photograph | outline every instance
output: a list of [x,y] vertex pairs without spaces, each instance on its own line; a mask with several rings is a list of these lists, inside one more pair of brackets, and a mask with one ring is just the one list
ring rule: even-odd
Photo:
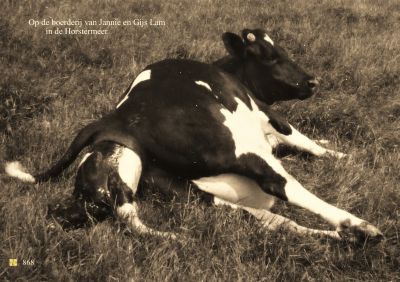
[[247,0],[166,0],[62,0],[4,0],[0,12],[0,281],[364,281],[400,281],[400,2],[396,0]]

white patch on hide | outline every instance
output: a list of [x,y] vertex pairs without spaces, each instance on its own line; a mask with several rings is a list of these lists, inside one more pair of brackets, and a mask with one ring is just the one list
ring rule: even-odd
[[209,84],[203,81],[202,81],[198,80],[200,81],[195,81],[196,84],[204,87],[210,91],[212,91],[212,90]]
[[237,158],[245,154],[252,153],[264,158],[265,154],[272,151],[271,147],[265,139],[263,127],[268,119],[258,108],[254,101],[250,98],[252,110],[247,107],[245,103],[240,100],[239,98],[235,97],[235,100],[238,104],[236,109],[233,113],[224,107],[220,110],[225,118],[224,125],[230,130],[235,146],[235,154]]
[[142,168],[142,163],[139,156],[133,151],[125,147],[120,150],[120,154],[118,158],[118,171],[119,175],[124,183],[128,185],[132,190],[135,195],[137,188],[141,174]]
[[82,166],[82,165],[87,159],[91,154],[92,156],[92,153],[86,153],[80,162],[78,166],[78,168]]
[[129,90],[124,98],[120,101],[116,107],[117,108],[119,108],[129,97],[129,95],[132,89],[137,85],[142,82],[150,79],[151,77],[151,70],[146,70],[142,72],[141,72],[135,79],[129,89]]

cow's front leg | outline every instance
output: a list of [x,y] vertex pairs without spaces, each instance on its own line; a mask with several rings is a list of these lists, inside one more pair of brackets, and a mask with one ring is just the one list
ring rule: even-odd
[[238,174],[252,178],[265,193],[272,195],[293,204],[306,209],[320,216],[336,227],[339,233],[344,234],[354,240],[363,241],[367,238],[378,241],[383,238],[383,234],[374,226],[366,221],[361,219],[346,211],[329,204],[316,196],[303,187],[300,183],[283,168],[280,162],[271,154],[266,154],[262,156],[248,154],[242,156],[238,159],[238,163],[235,168]]
[[318,156],[330,155],[340,159],[346,156],[344,153],[324,148],[316,142],[323,144],[328,143],[327,140],[323,140],[315,141],[310,139],[306,136],[301,133],[292,126],[290,124],[291,133],[286,135],[276,131],[272,134],[275,136],[278,141],[278,143],[282,143],[287,145],[309,153]]
[[284,144],[307,152],[317,156],[331,155],[340,159],[346,154],[325,148],[316,143],[324,144],[328,143],[327,140],[314,141],[302,134],[286,121],[286,119],[279,113],[261,102],[257,100],[257,103],[260,108],[259,117],[262,125],[266,140],[273,149],[280,144]]

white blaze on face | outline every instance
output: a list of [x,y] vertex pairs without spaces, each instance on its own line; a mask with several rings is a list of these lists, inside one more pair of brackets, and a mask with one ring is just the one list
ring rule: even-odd
[[124,98],[120,101],[116,107],[117,108],[118,108],[128,99],[129,95],[129,94],[133,88],[137,85],[142,82],[150,79],[151,77],[151,70],[146,70],[142,72],[136,77],[136,78],[130,87],[129,90]]
[[135,195],[137,188],[141,174],[142,168],[142,164],[139,156],[133,151],[125,147],[123,147],[120,152],[118,159],[118,171],[119,175],[124,183],[129,186]]
[[224,125],[230,130],[235,146],[235,154],[237,158],[244,154],[253,153],[259,156],[265,156],[266,153],[273,150],[264,137],[264,132],[263,128],[268,121],[268,117],[260,111],[254,101],[250,98],[252,109],[251,111],[240,99],[236,97],[235,100],[238,104],[236,110],[232,113],[228,110],[224,108],[221,111],[225,118]]
[[267,42],[270,43],[273,47],[274,45],[274,43],[272,39],[266,34],[265,34],[263,39]]

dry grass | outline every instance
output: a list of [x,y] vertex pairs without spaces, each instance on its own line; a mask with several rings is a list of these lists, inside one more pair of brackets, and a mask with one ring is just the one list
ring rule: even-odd
[[[297,155],[282,159],[285,167],[310,190],[328,201],[372,222],[384,232],[387,240],[376,246],[356,246],[323,239],[300,237],[288,232],[264,232],[256,221],[237,212],[222,208],[208,208],[195,202],[183,204],[165,203],[156,197],[142,202],[143,218],[149,225],[166,230],[172,229],[187,235],[178,243],[127,232],[116,222],[106,221],[89,228],[66,232],[60,229],[50,230],[45,216],[47,204],[71,194],[75,168],[69,170],[59,182],[31,186],[0,176],[0,259],[0,277],[9,280],[81,280],[85,281],[166,280],[224,280],[268,281],[275,280],[340,280],[394,281],[400,279],[399,208],[400,199],[399,184],[400,158],[399,147],[400,86],[399,82],[400,6],[396,0],[320,1],[260,1],[165,1],[161,4],[155,1],[62,1],[3,1],[0,13],[0,141],[0,161],[19,159],[32,171],[37,171],[50,165],[65,149],[74,134],[85,124],[113,108],[124,90],[143,67],[162,58],[183,56],[209,62],[225,54],[219,37],[223,31],[239,31],[245,27],[263,27],[302,65],[325,79],[319,95],[306,101],[281,103],[275,107],[284,112],[293,124],[309,136],[333,140],[333,146],[351,154],[352,158],[345,160],[307,158]],[[45,18],[111,19],[156,18],[166,21],[166,27],[111,27],[109,36],[46,36],[43,28],[28,27],[28,20]],[[308,226],[328,227],[320,219],[302,210],[281,203],[275,210]],[[20,266],[14,268],[8,267],[8,258],[18,258]],[[35,259],[35,266],[23,266],[21,259]]]

